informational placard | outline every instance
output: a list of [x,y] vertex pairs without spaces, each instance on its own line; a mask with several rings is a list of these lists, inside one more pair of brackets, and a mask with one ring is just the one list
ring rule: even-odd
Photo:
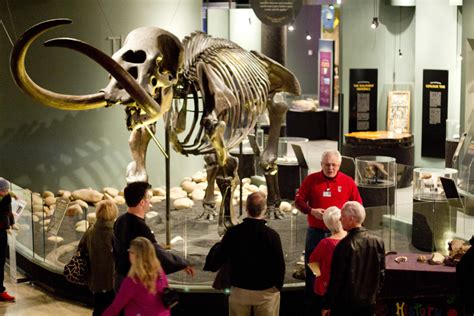
[[387,126],[387,130],[397,133],[410,133],[410,91],[390,91],[388,94]]
[[350,69],[349,111],[349,132],[364,131],[377,131],[377,91],[378,69]]
[[12,209],[12,212],[16,219],[20,217],[26,206],[26,202],[22,200],[12,199],[11,205]]
[[264,24],[277,27],[283,26],[287,24],[293,23],[301,8],[303,0],[251,0],[250,4],[256,15],[260,20]]
[[429,70],[425,69],[423,72],[423,104],[422,127],[422,142],[421,155],[425,157],[444,158],[445,154],[446,124],[448,105],[448,86],[449,72],[446,70]]
[[67,210],[69,203],[69,199],[59,198],[56,201],[56,207],[50,222],[47,229],[47,232],[52,234],[53,235],[57,235]]
[[319,43],[319,104],[320,108],[329,109],[333,109],[333,99],[334,91],[333,87],[334,69],[334,40],[328,40],[320,39]]

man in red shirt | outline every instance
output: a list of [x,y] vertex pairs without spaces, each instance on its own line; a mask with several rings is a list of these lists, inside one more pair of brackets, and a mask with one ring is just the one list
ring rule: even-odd
[[352,178],[339,171],[342,159],[340,153],[336,150],[328,150],[323,153],[321,159],[321,171],[308,175],[303,181],[295,197],[295,205],[302,213],[307,214],[308,226],[305,247],[305,265],[306,269],[305,292],[305,314],[309,315],[314,314],[314,308],[317,298],[314,293],[314,277],[307,265],[309,257],[319,242],[323,239],[330,236],[330,232],[323,222],[322,218],[323,214],[328,207],[335,206],[341,209],[346,201],[356,201],[362,204],[362,200],[358,191],[357,187]]

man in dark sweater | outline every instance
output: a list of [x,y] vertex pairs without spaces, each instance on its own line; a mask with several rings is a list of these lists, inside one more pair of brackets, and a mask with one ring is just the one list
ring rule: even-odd
[[229,316],[241,316],[250,315],[253,308],[253,315],[279,315],[280,297],[280,291],[283,285],[285,270],[285,264],[280,237],[276,231],[266,226],[265,216],[266,206],[266,196],[259,191],[248,196],[247,201],[247,216],[242,223],[228,229],[226,233],[210,259],[218,266],[226,262],[230,265],[230,281],[231,287],[229,301]]
[[150,201],[153,195],[151,191],[151,185],[146,182],[135,182],[127,185],[124,191],[124,195],[128,209],[127,213],[120,215],[114,225],[113,247],[113,251],[115,266],[115,289],[118,290],[123,279],[127,275],[131,265],[129,259],[128,250],[130,246],[130,242],[137,237],[144,237],[150,240],[154,244],[157,256],[166,274],[170,274],[183,269],[188,274],[194,276],[194,270],[185,259],[164,250],[157,242],[153,232],[145,222],[145,214],[150,210]]

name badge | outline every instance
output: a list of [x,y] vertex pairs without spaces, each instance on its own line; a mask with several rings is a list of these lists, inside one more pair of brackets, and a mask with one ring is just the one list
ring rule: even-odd
[[331,192],[329,191],[324,191],[323,193],[323,197],[331,197]]

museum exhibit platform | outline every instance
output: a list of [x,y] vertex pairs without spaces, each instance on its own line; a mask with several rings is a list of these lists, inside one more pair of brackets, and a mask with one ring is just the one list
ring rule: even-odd
[[[79,301],[90,303],[91,296],[86,287],[67,282],[62,275],[64,265],[71,257],[83,233],[78,227],[88,219],[87,214],[95,211],[94,205],[89,205],[88,211],[81,215],[65,216],[56,235],[51,235],[44,226],[51,217],[47,215],[37,218],[39,212],[31,212],[33,200],[29,191],[13,186],[13,191],[21,199],[25,201],[26,205],[18,220],[20,230],[16,233],[16,260],[18,267],[30,281],[42,286],[55,294]],[[196,275],[192,278],[182,272],[169,275],[170,285],[179,291],[181,302],[173,310],[173,315],[189,315],[197,311],[206,315],[225,315],[227,310],[227,291],[218,291],[211,287],[216,274],[202,270],[206,256],[210,248],[219,240],[216,221],[205,221],[196,219],[203,208],[196,204],[193,208],[184,210],[171,210],[169,226],[171,251],[186,258],[195,267]],[[286,217],[281,220],[268,219],[268,225],[278,231],[281,237],[286,263],[285,283],[282,290],[281,315],[298,315],[302,313],[303,301],[304,281],[293,278],[293,272],[301,267],[300,263],[304,247],[307,224],[305,215],[296,211],[286,213]],[[446,300],[452,291],[441,292],[433,296],[406,295],[415,289],[402,282],[398,274],[405,273],[397,268],[406,266],[407,274],[417,278],[424,284],[426,289],[437,288],[439,282],[450,282],[454,275],[453,268],[415,265],[412,269],[405,265],[392,264],[393,257],[387,256],[387,264],[386,283],[377,303],[380,308],[393,310],[402,299],[407,304],[436,304],[441,298]],[[431,252],[422,252],[411,245],[410,230],[398,224],[396,209],[394,214],[387,210],[382,216],[381,225],[370,228],[371,232],[379,236],[385,241],[386,251],[395,251],[410,258],[422,254],[430,258]],[[165,202],[160,202],[153,205],[146,220],[160,243],[166,241]],[[368,218],[375,212],[381,212],[376,207],[366,207]],[[463,219],[458,219],[458,228],[469,224]],[[434,269],[429,277],[425,277],[426,269]],[[120,214],[126,211],[126,207],[119,205]],[[404,276],[405,280],[410,280],[409,276]]]

